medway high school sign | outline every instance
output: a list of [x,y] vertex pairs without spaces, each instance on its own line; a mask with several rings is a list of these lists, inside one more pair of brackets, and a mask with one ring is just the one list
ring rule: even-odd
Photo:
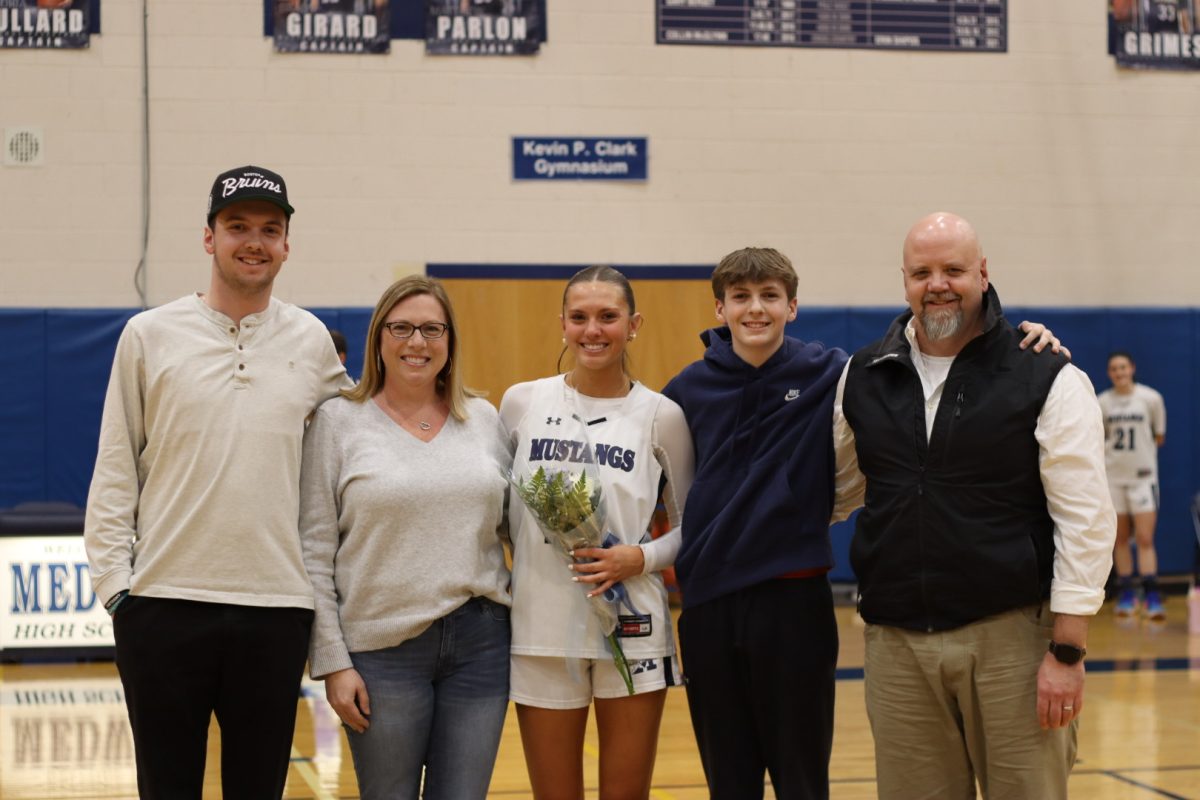
[[114,643],[111,621],[92,588],[90,573],[82,536],[34,536],[0,536],[0,651],[6,659],[22,650],[79,647],[112,647]]
[[647,159],[648,139],[644,137],[513,137],[513,180],[598,180],[643,181],[647,179]]

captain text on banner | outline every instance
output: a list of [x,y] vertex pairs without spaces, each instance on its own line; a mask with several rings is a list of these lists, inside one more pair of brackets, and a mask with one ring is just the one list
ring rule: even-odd
[[0,48],[75,49],[88,47],[91,27],[92,0],[0,0]]
[[390,46],[389,0],[275,0],[274,35],[275,47],[278,52],[366,53],[389,53]]
[[544,36],[544,5],[542,0],[427,0],[426,35],[426,53],[431,54],[454,55],[522,55],[536,53]]

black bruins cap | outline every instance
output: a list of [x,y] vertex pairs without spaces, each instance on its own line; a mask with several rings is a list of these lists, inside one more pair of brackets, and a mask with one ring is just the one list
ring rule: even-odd
[[265,200],[281,208],[289,218],[294,213],[294,209],[288,202],[285,180],[279,174],[265,168],[249,165],[225,171],[216,178],[211,189],[208,204],[208,217],[210,221],[221,209],[238,202],[254,199]]

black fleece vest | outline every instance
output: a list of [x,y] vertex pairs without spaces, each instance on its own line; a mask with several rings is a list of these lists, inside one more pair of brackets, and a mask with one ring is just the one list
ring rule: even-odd
[[1049,597],[1054,548],[1051,521],[1040,479],[1035,425],[1047,395],[1066,358],[1048,353],[1037,354],[1017,348],[1022,335],[1003,320],[995,293],[990,291],[987,332],[971,341],[955,359],[946,382],[931,436],[927,441],[923,392],[903,332],[909,313],[896,319],[887,337],[855,354],[847,377],[843,408],[855,434],[860,468],[867,479],[866,499],[851,546],[851,561],[858,578],[861,614],[868,622],[924,631],[948,630]]

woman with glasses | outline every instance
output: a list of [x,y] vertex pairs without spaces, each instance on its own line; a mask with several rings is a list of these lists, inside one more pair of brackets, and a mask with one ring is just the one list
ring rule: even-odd
[[[672,564],[679,547],[683,505],[693,474],[693,444],[683,413],[677,404],[630,378],[626,348],[643,324],[628,279],[615,269],[598,265],[575,274],[565,288],[561,313],[564,348],[571,356],[571,369],[564,374],[513,386],[504,394],[500,414],[515,452],[513,471],[518,477],[535,475],[538,469],[576,473],[588,465],[602,488],[611,542],[604,548],[577,549],[569,572],[520,500],[509,503],[514,550],[512,698],[515,702],[527,765],[535,800],[583,797],[583,751],[586,722],[594,703],[599,737],[599,798],[645,798],[649,795],[666,688],[679,684],[679,669],[662,570]],[[599,595],[620,583],[617,640],[628,661],[632,693],[620,672],[585,593]],[[653,541],[647,533],[661,490],[672,531]]]
[[453,312],[444,288],[436,280],[410,275],[387,289],[375,308],[368,331],[362,381],[318,409],[304,440],[300,525],[305,561],[314,589],[316,610],[310,653],[310,674],[325,681],[327,699],[345,725],[362,798],[416,798],[424,781],[424,799],[463,800],[486,797],[509,697],[509,577],[503,550],[506,485],[500,467],[509,461],[495,409],[461,384]]

